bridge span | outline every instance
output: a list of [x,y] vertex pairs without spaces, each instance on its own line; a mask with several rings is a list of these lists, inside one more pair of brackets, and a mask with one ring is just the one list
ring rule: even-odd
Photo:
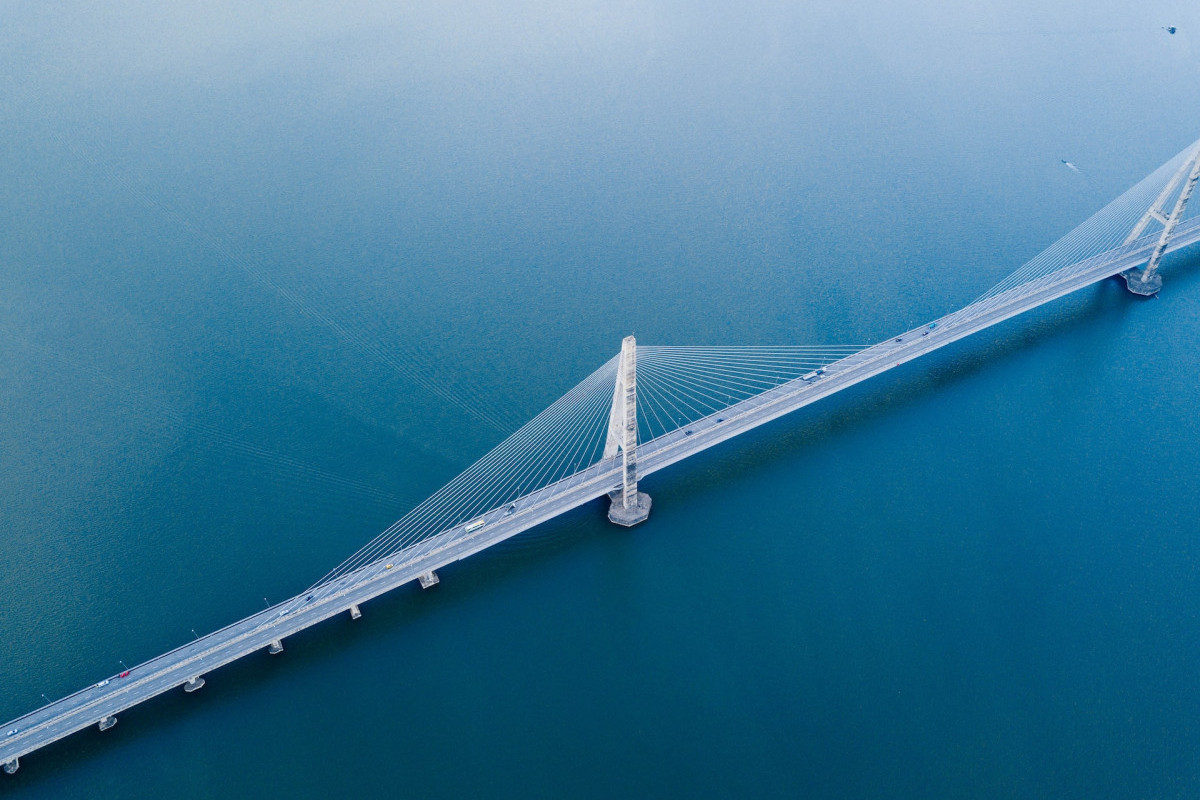
[[111,729],[120,713],[155,696],[179,688],[192,692],[202,686],[206,674],[258,650],[281,653],[286,637],[341,613],[358,618],[362,603],[414,580],[426,587],[438,581],[436,570],[514,536],[567,511],[607,495],[613,498],[610,519],[625,525],[645,520],[650,502],[637,491],[637,480],[740,434],[1006,320],[1109,277],[1123,274],[1134,292],[1154,282],[1153,271],[1163,254],[1200,242],[1200,218],[1180,221],[1190,185],[1180,183],[1186,172],[1193,186],[1200,171],[1200,149],[1172,171],[1181,202],[1168,220],[1163,209],[1170,194],[1165,188],[1156,202],[1163,232],[1142,236],[1143,224],[1122,244],[994,292],[950,314],[843,357],[644,442],[637,442],[636,353],[631,336],[617,365],[604,457],[586,467],[398,549],[390,550],[314,586],[310,590],[40,708],[7,723],[0,739],[0,764],[7,773],[17,772],[19,758],[91,725]]

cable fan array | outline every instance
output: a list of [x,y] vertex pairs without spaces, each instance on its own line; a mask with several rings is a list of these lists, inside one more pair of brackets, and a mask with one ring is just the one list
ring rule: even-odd
[[617,367],[616,356],[436,492],[311,586],[309,592],[372,562],[413,545],[532,492],[562,480],[596,463],[603,453]]
[[739,402],[815,371],[864,349],[861,344],[839,346],[711,347],[645,346],[637,349],[637,376],[639,441],[649,441],[725,409]]
[[[603,457],[619,356],[613,358],[522,428],[311,586],[306,593],[317,592],[357,569],[411,547],[409,555],[419,554],[422,542],[482,514],[583,471]],[[777,386],[792,381],[863,349],[855,345],[826,347],[646,347],[638,349],[638,399],[639,441],[647,442]]]
[[[1090,258],[1121,246],[1134,227],[1184,165],[1197,151],[1200,144],[1198,139],[1149,175],[976,299],[953,316],[984,310],[995,304],[997,296],[1015,288],[1072,268]],[[1163,201],[1165,213],[1170,214],[1175,199],[1182,189],[1183,182],[1179,181]],[[1198,213],[1196,203],[1189,203],[1182,218],[1190,219]],[[1158,235],[1162,225],[1145,230],[1143,235]]]

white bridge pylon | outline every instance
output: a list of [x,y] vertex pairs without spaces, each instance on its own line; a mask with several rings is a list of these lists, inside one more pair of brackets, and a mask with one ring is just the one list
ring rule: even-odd
[[637,489],[637,440],[638,436],[636,367],[637,349],[635,336],[624,338],[618,363],[603,458],[608,459],[620,452],[622,459],[622,483],[620,489],[610,493],[611,503],[607,518],[613,523],[629,527],[646,520],[649,516],[651,498]]
[[[1121,273],[1130,292],[1147,297],[1155,294],[1162,288],[1162,278],[1156,271],[1179,222],[1183,216],[1189,199],[1200,177],[1200,147],[1197,147],[1190,157],[1181,164],[1150,207],[1139,220],[1124,241],[1125,246],[1140,238],[1151,221],[1158,221],[1164,227],[1146,265],[1140,269],[1136,268],[1127,270]],[[1185,174],[1188,176],[1169,217],[1164,215],[1166,204]]]

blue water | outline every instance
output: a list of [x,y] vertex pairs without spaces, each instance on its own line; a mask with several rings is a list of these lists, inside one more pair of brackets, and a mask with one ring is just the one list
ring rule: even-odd
[[[866,344],[959,307],[1196,139],[1200,15],[1192,4],[1035,3],[932,9],[923,4],[754,4],[427,4],[190,11],[122,3],[5,9],[0,40],[0,719],[60,696],[301,590],[615,353],[629,332],[646,344]],[[284,656],[252,658],[212,674],[200,695],[170,695],[124,714],[112,732],[85,731],[26,759],[0,793],[26,798],[431,797],[1192,797],[1200,793],[1200,504],[1199,261],[1194,251],[1169,258],[1161,298],[1142,302],[1108,281],[648,478],[654,516],[630,532],[609,526],[597,502],[444,572],[435,591],[404,589],[366,605],[363,620],[337,619],[289,640]]]

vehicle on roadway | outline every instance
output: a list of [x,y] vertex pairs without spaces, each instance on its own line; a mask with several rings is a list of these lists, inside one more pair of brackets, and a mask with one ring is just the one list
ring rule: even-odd
[[96,684],[96,688],[101,688],[108,685],[109,683],[109,679],[104,679]]
[[129,676],[130,672],[131,671],[128,670],[121,672],[118,677],[120,678],[124,678]]
[[16,728],[9,730],[6,734],[6,738],[14,735],[18,733],[19,733],[20,728]]
[[471,533],[479,530],[483,528],[485,524],[485,520],[482,516],[467,523],[464,528],[466,533]]
[[826,372],[824,368],[820,368],[801,376],[801,381],[810,382],[815,380]]

